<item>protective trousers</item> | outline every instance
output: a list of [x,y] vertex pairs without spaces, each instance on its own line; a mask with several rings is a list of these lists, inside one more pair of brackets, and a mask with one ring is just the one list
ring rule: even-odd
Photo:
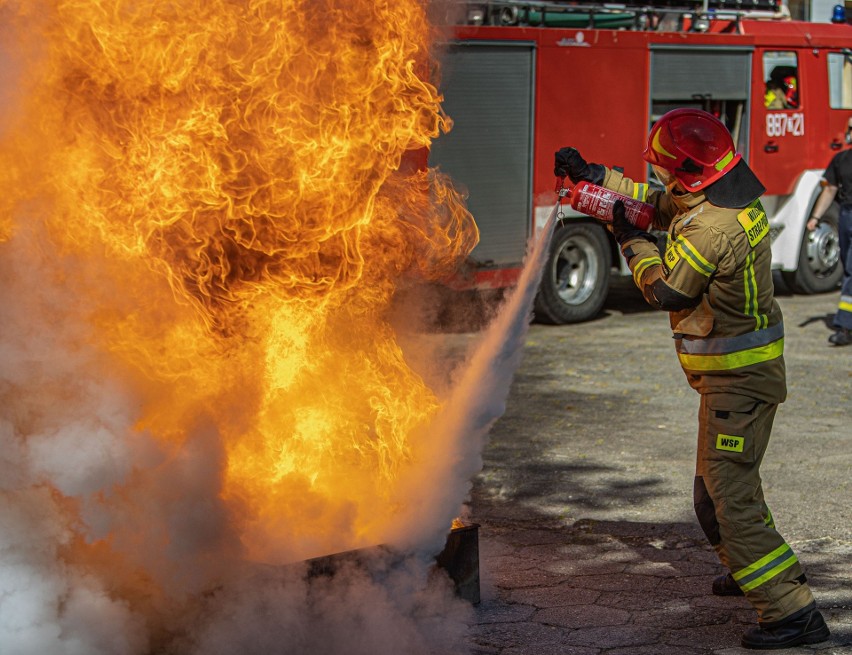
[[833,321],[834,327],[839,328],[852,329],[852,206],[845,205],[841,208],[838,228],[839,232],[839,245],[841,262],[844,270],[842,281],[840,302]]
[[700,524],[723,565],[728,567],[747,599],[757,611],[759,622],[774,622],[782,619],[813,602],[813,598],[795,554],[775,528],[771,513],[765,503],[759,469],[767,447],[777,406],[737,394],[715,393],[702,395],[699,412],[699,435],[694,496],[695,510]]

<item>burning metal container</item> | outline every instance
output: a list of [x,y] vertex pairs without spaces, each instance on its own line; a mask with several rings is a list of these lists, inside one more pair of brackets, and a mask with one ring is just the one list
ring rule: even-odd
[[[445,547],[436,557],[435,570],[444,570],[453,582],[456,594],[461,598],[475,605],[480,602],[480,586],[478,536],[479,525],[475,523],[465,524],[454,522],[454,526],[447,537]],[[306,561],[308,579],[324,576],[332,577],[345,567],[350,566],[367,571],[373,579],[380,580],[388,570],[401,563],[405,558],[404,554],[382,545],[371,548],[358,549],[310,559]]]
[[479,524],[460,524],[452,529],[447,538],[445,549],[436,557],[437,565],[446,571],[454,583],[456,592],[460,597],[474,604],[480,603],[480,586],[479,563],[478,536]]

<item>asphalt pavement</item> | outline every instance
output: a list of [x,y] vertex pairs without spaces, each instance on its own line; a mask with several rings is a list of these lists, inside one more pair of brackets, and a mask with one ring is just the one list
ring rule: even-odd
[[[492,428],[481,474],[475,479],[467,520],[479,523],[481,597],[468,638],[474,655],[734,655],[753,652],[739,647],[741,633],[756,622],[756,615],[743,598],[717,598],[709,592],[713,578],[724,571],[694,518],[692,503],[698,396],[688,385],[677,363],[666,314],[648,309],[629,279],[618,279],[601,316],[593,322],[566,326],[531,325],[505,414]],[[776,282],[785,321],[789,398],[780,408],[762,470],[766,497],[779,530],[798,553],[833,636],[827,643],[779,651],[786,653],[852,654],[852,492],[852,347],[830,347],[828,323],[839,295],[794,296]]]

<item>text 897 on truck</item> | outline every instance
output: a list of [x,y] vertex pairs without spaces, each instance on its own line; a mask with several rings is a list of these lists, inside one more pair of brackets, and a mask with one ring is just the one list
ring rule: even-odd
[[[452,283],[456,288],[497,289],[512,286],[520,271],[528,239],[540,229],[555,205],[553,153],[563,145],[575,146],[587,161],[617,166],[637,182],[657,183],[641,156],[649,128],[664,112],[677,107],[698,107],[716,114],[730,129],[739,150],[767,189],[762,201],[770,218],[773,264],[796,293],[817,293],[835,290],[840,278],[836,206],[812,234],[804,227],[820,189],[822,172],[834,154],[846,147],[845,130],[852,107],[852,25],[790,21],[781,0],[716,0],[679,8],[671,6],[677,0],[656,0],[638,5],[586,5],[551,2],[456,2],[462,13],[442,62],[440,89],[454,128],[434,141],[428,160],[468,188],[468,203],[480,229],[480,240],[462,274]],[[598,223],[568,210],[556,230],[535,307],[536,320],[557,324],[585,321],[599,314],[608,292],[611,274],[629,272],[610,234]]]

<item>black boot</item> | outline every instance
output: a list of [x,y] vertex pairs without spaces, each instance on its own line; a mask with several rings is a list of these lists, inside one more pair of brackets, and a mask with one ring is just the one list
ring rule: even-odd
[[731,573],[726,573],[728,574],[717,577],[712,584],[712,594],[719,596],[743,596],[744,594],[740,587],[734,579]]
[[839,328],[835,333],[828,338],[828,341],[835,346],[844,346],[852,343],[852,336],[849,329]]
[[830,636],[830,631],[821,614],[816,608],[816,603],[812,603],[780,621],[760,623],[757,627],[750,628],[744,634],[741,641],[742,646],[746,648],[768,650],[788,648],[802,644],[813,644],[827,640]]

